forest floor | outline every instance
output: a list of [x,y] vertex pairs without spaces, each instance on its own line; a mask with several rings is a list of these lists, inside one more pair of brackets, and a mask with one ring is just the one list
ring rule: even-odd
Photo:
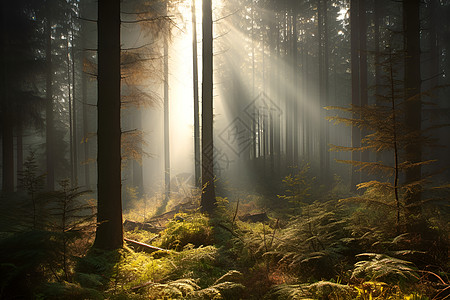
[[318,199],[307,199],[299,197],[278,196],[276,206],[269,206],[272,200],[260,195],[247,195],[237,202],[230,203],[227,198],[218,198],[217,214],[211,218],[199,212],[199,196],[171,201],[166,213],[151,217],[138,206],[127,210],[124,215],[124,248],[114,251],[102,251],[91,248],[94,231],[89,230],[73,236],[50,234],[46,231],[33,231],[0,238],[0,271],[8,276],[1,279],[0,299],[251,299],[416,299],[450,299],[448,252],[448,220],[434,211],[428,220],[427,235],[419,236],[406,232],[398,234],[392,230],[396,215],[378,208],[357,204],[345,204],[334,194]]

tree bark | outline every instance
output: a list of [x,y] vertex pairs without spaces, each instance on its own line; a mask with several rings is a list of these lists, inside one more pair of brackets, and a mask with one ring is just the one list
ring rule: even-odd
[[194,113],[194,151],[195,161],[194,161],[195,186],[200,187],[201,168],[200,147],[200,135],[199,112],[199,102],[198,79],[197,44],[196,15],[196,11],[195,0],[192,0],[192,36],[193,58],[193,79]]
[[47,0],[47,4],[46,8],[47,18],[45,24],[46,52],[46,164],[47,172],[46,176],[47,180],[47,188],[50,192],[54,190],[55,174],[54,165],[55,153],[54,148],[55,144],[54,129],[53,95],[52,87],[53,79],[52,54],[52,46],[51,11],[51,3]]
[[[359,82],[359,57],[358,52],[359,40],[358,31],[359,27],[358,16],[358,4],[359,0],[351,0],[350,5],[350,15],[351,37],[351,74],[352,100],[352,104],[358,106],[360,105]],[[351,129],[351,139],[352,147],[359,147],[361,138],[360,132],[359,128],[353,126]],[[356,167],[352,166],[351,175],[351,183],[350,188],[352,191],[356,191],[356,185],[360,183],[360,173],[356,172]],[[352,151],[351,158],[352,161],[360,161],[360,153],[357,151]],[[358,116],[354,114],[353,118],[358,118]]]
[[16,185],[19,186],[19,179],[23,171],[23,130],[24,124],[23,115],[19,110],[16,123],[16,167],[17,165],[16,172]]
[[[368,106],[368,85],[367,62],[367,30],[366,11],[366,7],[365,0],[359,0],[359,53],[360,75],[360,106]],[[369,161],[369,151],[361,151],[361,161],[365,162]],[[361,130],[361,140],[365,137],[367,133],[365,130]],[[361,181],[366,181],[367,179],[366,174],[361,174],[362,178]]]
[[[420,62],[420,21],[419,17],[420,5],[420,0],[403,0],[403,11],[405,38],[405,95],[406,104],[405,120],[408,133],[414,137],[405,147],[406,152],[405,154],[406,160],[412,163],[417,163],[421,161],[422,153],[421,144],[419,139],[421,128],[422,112],[420,92],[421,85]],[[414,206],[421,198],[420,188],[415,188],[405,193],[405,198],[408,211],[407,214],[416,214],[420,211],[420,207]],[[406,185],[421,180],[421,167],[418,165],[407,169],[405,174]]]
[[203,18],[202,22],[203,40],[203,65],[202,98],[202,185],[203,191],[201,197],[201,211],[212,214],[216,206],[214,181],[213,156],[214,152],[213,137],[213,33],[212,10],[211,0],[203,0]]
[[13,138],[13,120],[3,114],[2,119],[2,191],[6,194],[14,192],[14,161]]
[[[170,130],[169,123],[170,119],[169,114],[169,57],[168,46],[169,22],[167,25],[167,31],[164,35],[164,167],[165,189],[165,198],[161,209],[165,210],[170,197],[170,159]],[[167,6],[166,11],[167,13]]]
[[98,224],[94,246],[101,249],[116,249],[122,247],[123,243],[121,190],[121,138],[120,115],[120,85],[121,81],[120,62],[120,0],[98,0],[98,7],[98,152],[97,156],[98,172],[98,207],[97,220]]

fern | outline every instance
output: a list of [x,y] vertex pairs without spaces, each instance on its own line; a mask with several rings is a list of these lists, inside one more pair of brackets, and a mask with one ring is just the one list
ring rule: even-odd
[[290,270],[306,279],[316,278],[316,279],[333,277],[335,273],[333,267],[339,263],[343,255],[347,250],[346,241],[346,221],[342,217],[343,213],[340,209],[336,209],[337,201],[331,201],[324,203],[316,202],[303,208],[302,214],[292,220],[285,229],[281,231],[278,238],[274,240],[274,250],[268,252],[264,255],[271,257],[280,264],[288,266]]
[[321,281],[311,284],[282,285],[276,286],[268,293],[264,299],[269,300],[300,299],[298,300],[321,299],[340,300],[355,299],[356,291],[348,285],[344,285],[327,281]]
[[367,279],[371,281],[395,282],[404,281],[413,281],[418,279],[418,276],[412,263],[410,262],[391,257],[383,254],[369,253],[358,254],[356,257],[367,258],[356,263],[352,276],[354,278]]

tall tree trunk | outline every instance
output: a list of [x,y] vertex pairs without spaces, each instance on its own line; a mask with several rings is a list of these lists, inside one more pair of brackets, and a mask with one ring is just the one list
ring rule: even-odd
[[123,243],[121,190],[121,157],[120,94],[121,73],[120,66],[120,0],[98,0],[98,121],[98,152],[97,156],[98,174],[98,195],[97,220],[98,224],[94,246],[101,249],[114,249],[122,247]]
[[299,99],[298,94],[298,85],[299,87],[298,78],[298,40],[297,31],[298,7],[298,3],[295,1],[293,11],[293,31],[292,35],[293,41],[293,49],[292,47],[293,55],[293,85],[294,89],[293,102],[293,108],[292,106],[293,114],[293,149],[293,164],[297,167],[299,160],[299,142],[298,138],[299,134],[298,129],[298,103]]
[[69,122],[69,143],[70,163],[70,178],[72,186],[75,182],[74,171],[74,150],[73,152],[74,147],[73,128],[73,105],[71,81],[71,64],[69,43],[69,39],[67,39],[66,48],[67,46],[67,55],[66,59],[67,69],[67,78],[68,98],[68,102],[69,110],[68,108]]
[[[164,35],[164,167],[165,189],[165,198],[162,207],[164,211],[170,198],[170,177],[171,179],[170,170],[170,130],[169,123],[170,119],[169,112],[169,56],[168,39],[169,29]],[[168,29],[169,22],[167,26]],[[166,11],[167,13],[167,6]]]
[[194,113],[194,154],[195,158],[194,162],[195,186],[200,187],[201,169],[200,144],[200,135],[199,112],[199,101],[198,78],[198,71],[197,38],[196,8],[195,1],[196,0],[192,0],[192,36],[193,58],[193,79]]
[[19,111],[16,123],[16,167],[17,165],[16,172],[16,181],[18,187],[19,185],[19,179],[23,171],[23,118],[23,114]]
[[202,211],[208,213],[213,213],[216,205],[214,180],[213,157],[214,152],[213,137],[213,33],[212,10],[211,0],[203,0],[203,18],[202,22],[203,40],[202,56],[203,60],[202,101],[202,185],[203,191],[201,197],[201,203]]
[[2,192],[7,194],[14,192],[14,167],[13,132],[13,120],[4,113],[2,116],[2,150]]
[[318,24],[319,30],[318,34],[319,38],[319,97],[320,103],[319,107],[320,111],[320,130],[319,137],[320,169],[321,178],[325,184],[328,184],[329,170],[329,157],[328,144],[329,140],[328,123],[325,118],[326,116],[324,106],[328,105],[329,91],[328,70],[329,66],[328,53],[328,24],[327,20],[328,16],[327,11],[327,0],[318,0]]
[[[89,146],[88,138],[89,132],[88,107],[88,98],[87,94],[88,84],[87,75],[84,71],[84,68],[82,68],[81,81],[81,87],[82,111],[83,134],[84,166],[84,178],[85,186],[88,190],[91,184],[90,181]],[[83,66],[86,59],[87,59],[85,51],[86,45],[86,36],[87,32],[86,27],[83,23],[82,26],[82,32],[81,39],[82,47],[81,45],[82,53],[82,58]],[[82,17],[86,10],[86,1],[81,1],[81,7]]]
[[439,47],[438,26],[441,26],[438,22],[438,10],[441,3],[437,0],[431,0],[429,5],[430,17],[430,21],[429,26],[430,30],[429,37],[429,58],[430,58],[428,74],[429,81],[429,88],[431,89],[435,88],[439,85],[440,71],[440,61],[441,57],[439,53]]
[[73,130],[73,172],[74,181],[73,183],[76,187],[78,184],[78,151],[77,118],[76,83],[76,69],[75,60],[74,29],[73,20],[71,16],[71,58],[72,66],[71,64],[72,70],[72,93],[73,105],[72,110],[73,118],[73,122],[72,126]]
[[[137,188],[138,196],[140,197],[144,194],[143,173],[142,163],[143,157],[142,158],[143,153],[142,148],[143,146],[141,142],[138,142],[136,146],[139,153],[141,161],[132,160],[132,183],[133,187]],[[132,127],[141,132],[142,128],[142,113],[140,109],[133,110],[134,117],[132,121],[134,126]]]
[[[359,0],[351,0],[350,5],[350,15],[351,37],[351,77],[352,99],[352,104],[358,106],[360,105],[359,82],[359,54],[358,56],[359,41],[358,28],[359,30],[358,13],[358,4]],[[351,137],[352,147],[359,147],[361,138],[360,131],[355,125],[351,129]],[[360,183],[360,173],[356,172],[356,167],[352,166],[351,177],[351,184],[350,188],[352,191],[356,191],[356,185]],[[360,161],[360,153],[357,151],[352,151],[351,156],[351,161]],[[354,114],[353,118],[358,118],[358,116]]]
[[52,46],[51,5],[49,0],[47,0],[47,4],[46,8],[47,18],[45,24],[46,52],[46,164],[47,172],[46,176],[47,180],[47,189],[51,191],[54,190],[55,174],[55,167],[54,165],[55,153],[54,149],[55,145],[54,122],[53,99],[52,83],[53,81],[52,52]]
[[[281,167],[281,127],[281,122],[282,118],[280,113],[280,115],[276,115],[275,124],[275,138],[274,145],[276,156],[276,169],[279,174]],[[281,31],[280,33],[281,27],[281,23],[279,14],[276,14],[276,56],[279,60],[281,57]],[[282,89],[281,86],[281,70],[282,68],[275,66],[276,72],[276,96],[278,108],[280,108],[282,99],[281,94]]]
[[[420,4],[420,0],[403,0],[403,11],[405,38],[405,97],[406,103],[405,120],[407,129],[415,138],[407,144],[405,156],[407,161],[413,163],[417,163],[421,161],[422,153],[422,146],[419,139],[421,128],[422,112],[420,92],[421,86],[420,61],[420,17],[419,19]],[[415,188],[405,192],[405,198],[409,215],[420,213],[420,209],[417,205],[421,197],[420,188]],[[407,185],[421,180],[421,167],[419,165],[407,169],[405,173],[405,178]]]
[[[366,7],[365,0],[359,0],[359,38],[359,52],[360,74],[360,106],[368,106],[368,85],[367,62],[367,30],[366,11]],[[369,151],[362,151],[361,154],[361,161],[365,162],[369,162]],[[367,134],[366,130],[361,130],[361,138],[363,139]],[[362,181],[367,181],[367,178],[365,174],[360,174],[363,178]]]
[[[382,1],[374,1],[374,45],[375,43],[374,52],[375,76],[375,101],[377,106],[382,104],[381,100],[382,86],[381,87],[382,82],[381,78],[382,74],[381,62],[380,58],[381,54],[380,47],[380,29],[382,18]],[[382,161],[382,156],[381,152],[376,152],[376,161]]]
[[[285,135],[286,159],[286,168],[292,166],[293,162],[293,151],[292,128],[292,114],[293,98],[292,91],[288,91],[286,94],[286,107],[285,128],[286,126]],[[293,66],[293,59],[294,55],[292,49],[294,47],[289,48],[289,41],[294,44],[293,38],[292,27],[292,23],[293,16],[286,12],[286,21],[285,50],[287,59],[289,62],[288,66],[290,66],[286,68],[286,78],[293,78],[294,67]]]

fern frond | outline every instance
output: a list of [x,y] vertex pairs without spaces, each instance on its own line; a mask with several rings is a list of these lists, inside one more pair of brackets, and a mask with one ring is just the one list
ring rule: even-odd
[[356,256],[359,257],[367,257],[367,259],[355,263],[355,267],[351,277],[358,278],[367,278],[373,281],[384,281],[382,280],[391,281],[392,279],[401,280],[399,279],[410,280],[417,279],[418,276],[411,262],[391,257],[383,254],[371,253],[363,253]]

